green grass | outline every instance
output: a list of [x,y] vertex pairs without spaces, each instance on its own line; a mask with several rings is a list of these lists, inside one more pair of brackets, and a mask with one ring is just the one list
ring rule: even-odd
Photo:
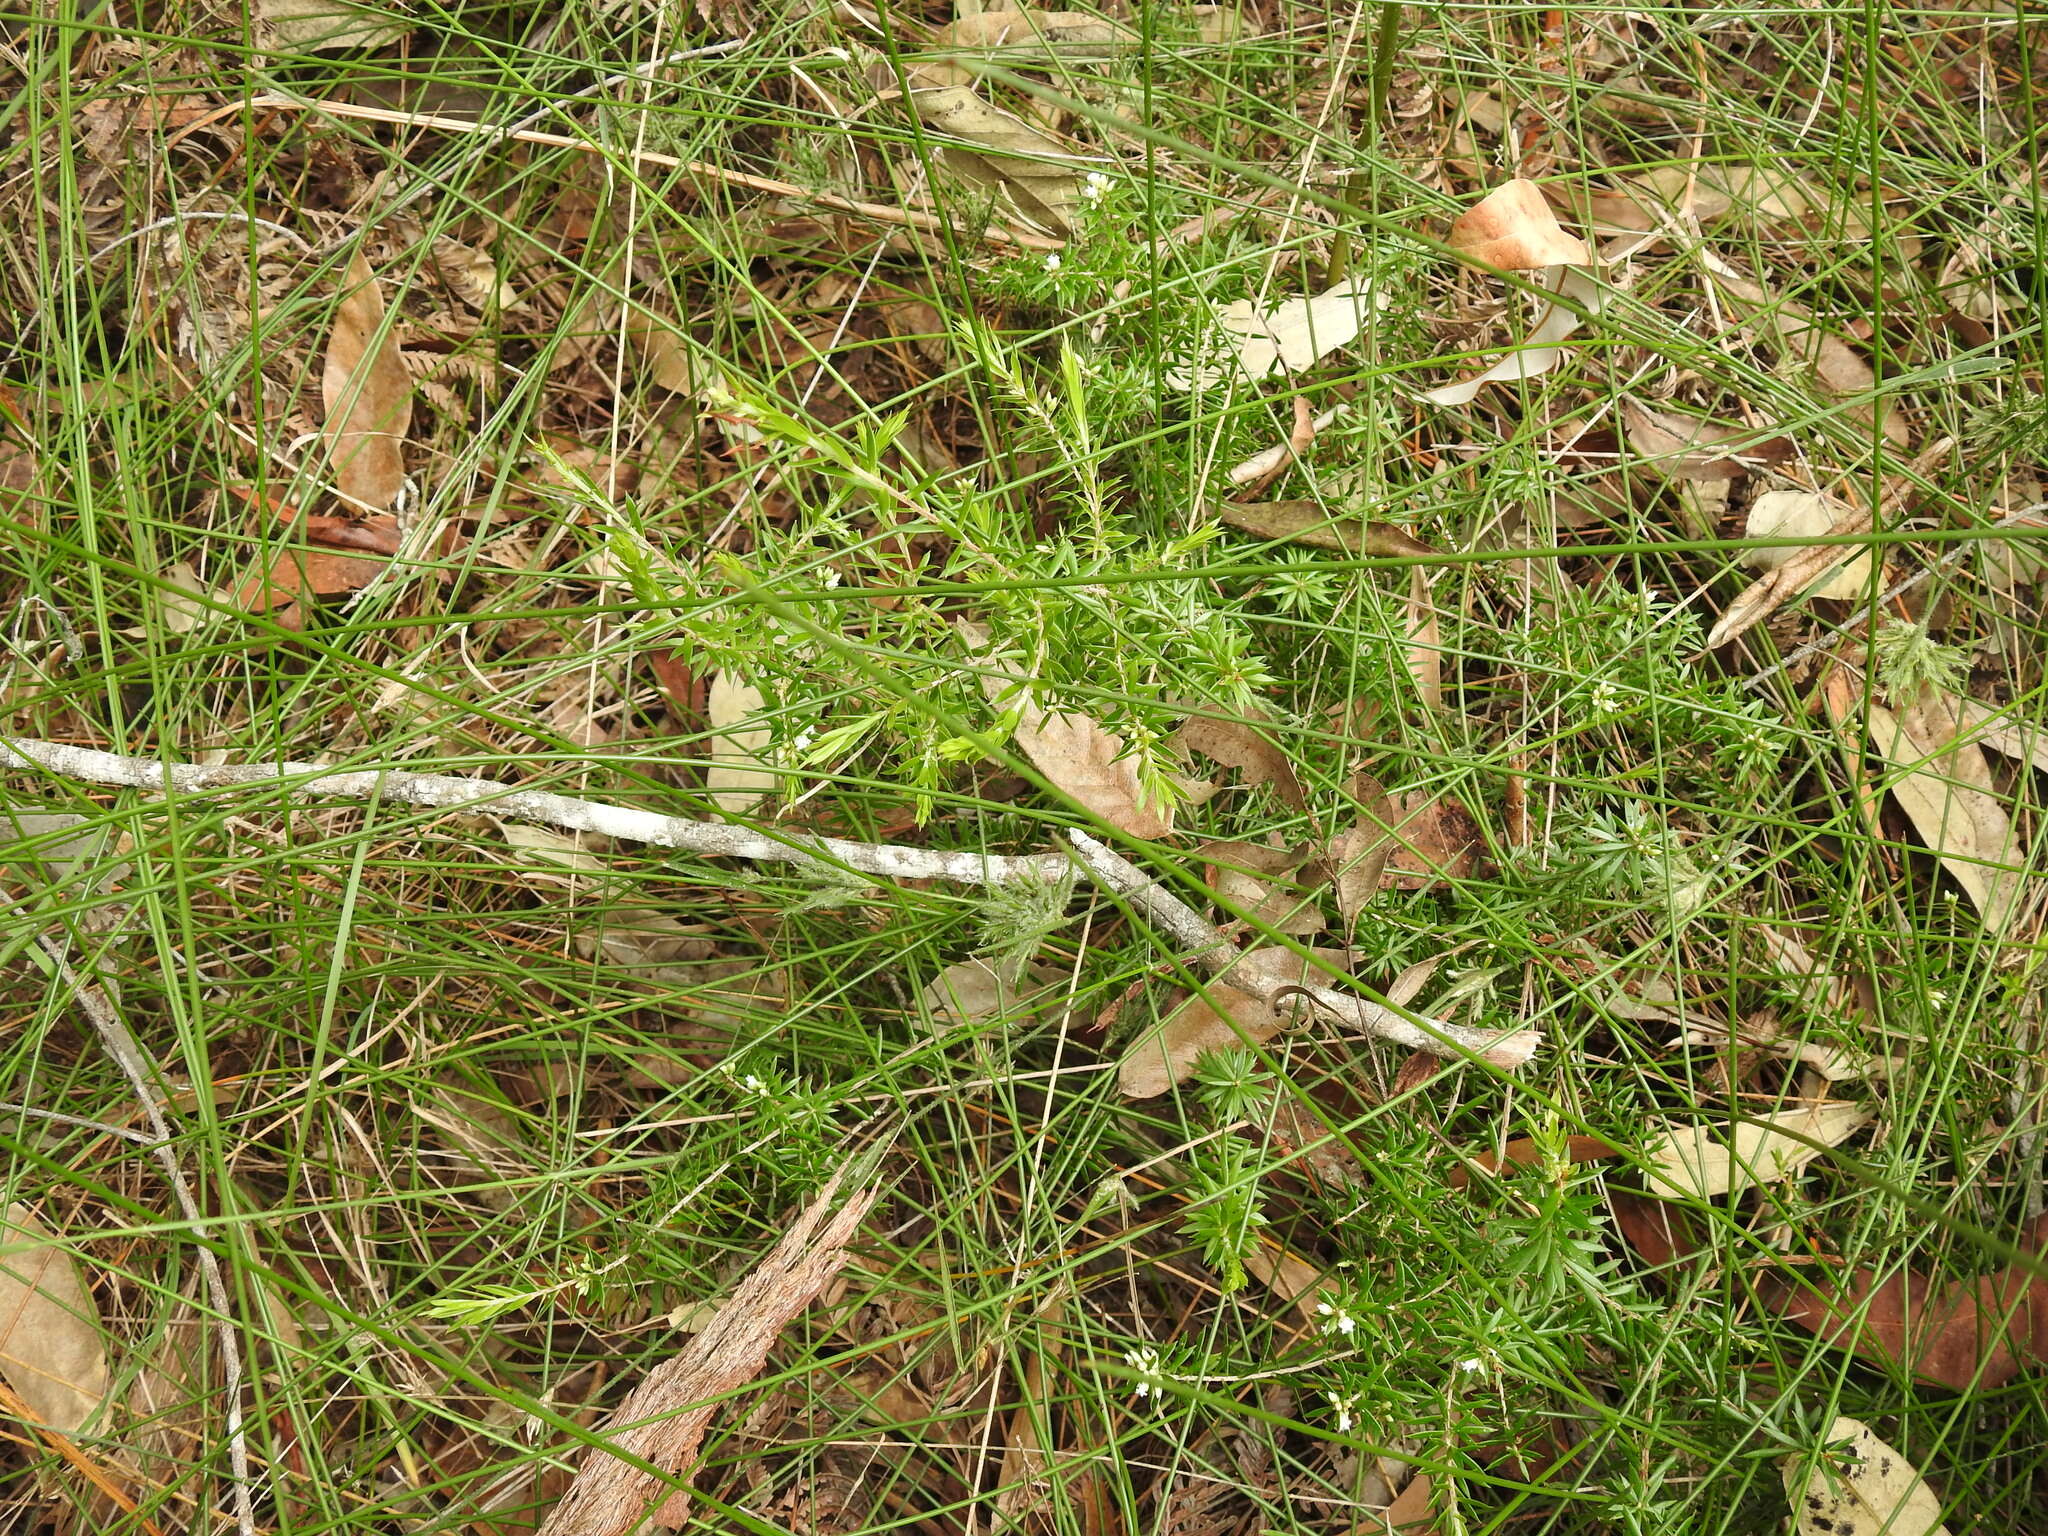
[[[202,7],[7,17],[0,277],[0,674],[9,733],[162,757],[407,766],[712,818],[703,684],[724,669],[760,687],[778,793],[747,820],[861,840],[1034,853],[1097,821],[1032,770],[956,635],[972,617],[1056,706],[1116,729],[1155,797],[1186,797],[1171,735],[1192,708],[1260,720],[1301,782],[1299,803],[1233,775],[1166,840],[1117,844],[1183,898],[1231,921],[1194,850],[1211,838],[1319,846],[1358,822],[1370,779],[1466,817],[1474,854],[1443,878],[1411,871],[1309,943],[1350,946],[1370,987],[1437,958],[1416,1007],[1547,1038],[1527,1071],[1436,1063],[1308,1024],[1145,1102],[1119,1094],[1115,1058],[1177,999],[1172,948],[1084,878],[1056,912],[1040,893],[830,880],[641,848],[514,835],[491,817],[249,791],[172,800],[9,771],[3,807],[84,818],[0,849],[0,1100],[9,1189],[66,1240],[99,1312],[113,1406],[74,1438],[102,1465],[140,1464],[140,1514],[161,1531],[218,1529],[234,1493],[195,1235],[133,1132],[147,1121],[35,943],[50,932],[101,975],[154,1064],[232,1296],[264,1531],[530,1530],[607,1414],[764,1252],[835,1167],[862,1157],[885,1189],[845,1271],[712,1424],[693,1530],[1352,1531],[1387,1455],[1433,1474],[1440,1532],[1740,1532],[1784,1527],[1783,1458],[1813,1458],[1836,1414],[1867,1420],[1941,1491],[1949,1529],[2039,1530],[2048,1410],[2036,1373],[1960,1395],[1821,1344],[1773,1308],[1771,1283],[1836,1263],[1964,1277],[2003,1265],[2041,1207],[2038,779],[1993,755],[2024,896],[2002,934],[1987,929],[1897,806],[1865,814],[1882,769],[1820,706],[1830,655],[1860,712],[1930,671],[2042,730],[2039,530],[2009,518],[2042,498],[2044,242],[2031,12],[1859,8],[1251,10],[1233,41],[1150,7],[1132,51],[993,69],[983,91],[1056,124],[1106,177],[1057,256],[976,238],[1016,212],[932,161],[930,135],[875,88],[932,59],[940,13],[599,8],[413,7],[402,43],[295,56]],[[1443,410],[1415,398],[1494,357],[1524,325],[1513,285],[1445,255],[1449,218],[1518,169],[1570,200],[1694,163],[1797,173],[1812,208],[1797,218],[1743,204],[1632,258],[1557,370]],[[245,591],[299,536],[270,506],[338,515],[319,441],[323,357],[354,256],[375,268],[414,386],[402,557],[364,590],[267,610]],[[1660,1262],[1631,1247],[1612,1214],[1664,1118],[1721,1125],[1814,1091],[1779,1056],[1680,1038],[1716,1020],[1897,1063],[1835,1086],[1875,1123],[1793,1182],[1683,1208],[1699,1251]],[[1925,621],[1937,654],[1894,629],[1770,670],[1858,605],[1797,603],[1717,652],[1703,638],[1744,585],[1742,498],[1776,483],[1887,505],[1869,546],[1919,587],[1872,619]],[[1187,393],[1167,381],[1221,305],[1291,299],[1363,272],[1386,297],[1354,343],[1295,376]],[[1287,437],[1297,395],[1335,418],[1263,494],[1398,526],[1442,559],[1371,558],[1247,537],[1214,518],[1231,466]],[[1618,448],[1624,400],[1724,420],[1794,451],[1720,513]],[[1912,434],[1901,448],[1713,283],[1711,255],[1857,347]],[[142,1529],[13,1422],[3,1427],[8,1529]],[[1041,964],[1069,1006],[992,1020],[935,1018],[925,988],[972,954]],[[746,188],[736,175],[942,216],[936,235]],[[1281,1245],[1320,1272],[1351,1333],[1257,1278]],[[373,121],[363,108],[532,127],[580,148]],[[1417,687],[1412,582],[1435,617],[1440,700]],[[1470,1159],[1527,1137],[1538,1164],[1464,1187]],[[1675,988],[1685,1020],[1631,1019],[1616,993]],[[1040,1446],[1051,1469],[1035,1508],[998,1492]],[[644,62],[744,35],[744,46],[635,74]],[[1621,1148],[1613,1162],[1570,1162],[1568,1135]],[[343,111],[221,107],[275,93]],[[133,1383],[168,1380],[147,1424]]]

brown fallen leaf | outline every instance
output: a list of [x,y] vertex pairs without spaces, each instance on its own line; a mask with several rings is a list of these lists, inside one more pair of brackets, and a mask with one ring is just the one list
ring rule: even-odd
[[1033,699],[1029,681],[988,655],[989,633],[979,625],[960,619],[956,626],[984,670],[981,679],[984,691],[998,710],[1016,709],[1019,717],[1013,741],[1047,780],[1104,822],[1134,837],[1153,838],[1167,836],[1173,829],[1173,808],[1148,802],[1138,776],[1136,762],[1122,737],[1083,714],[1047,711]]
[[[1549,1154],[1546,1145],[1529,1137],[1509,1141],[1499,1152],[1486,1151],[1467,1154],[1469,1166],[1460,1166],[1449,1173],[1448,1182],[1452,1188],[1465,1188],[1471,1180],[1471,1166],[1493,1175],[1506,1167],[1530,1167],[1540,1165]],[[1602,1160],[1621,1155],[1621,1150],[1598,1138],[1580,1135],[1567,1136],[1563,1151],[1566,1162],[1576,1164]]]
[[1399,819],[1390,823],[1398,830],[1384,876],[1396,889],[1425,890],[1449,880],[1465,879],[1473,869],[1480,842],[1480,828],[1463,805],[1449,796],[1434,796],[1426,790],[1414,790],[1393,798]]
[[2021,857],[2010,815],[1996,793],[1982,749],[1964,738],[1963,724],[1947,697],[1928,690],[1919,701],[1895,713],[1872,701],[1865,703],[1849,679],[1838,670],[1830,674],[1822,690],[1823,703],[1838,726],[1853,730],[1859,704],[1867,711],[1869,743],[1895,773],[1887,777],[1886,786],[1944,868],[1969,897],[1988,930],[1999,933],[2009,923],[2024,892]]
[[1866,423],[1876,422],[1881,409],[1883,434],[1893,447],[1904,449],[1911,444],[1911,433],[1900,408],[1892,401],[1871,402],[1868,398],[1876,388],[1875,370],[1842,339],[1821,325],[1806,308],[1773,295],[1764,286],[1728,264],[1708,247],[1700,246],[1698,257],[1738,317],[1764,317],[1773,327],[1786,352],[1807,364],[1821,392],[1835,399],[1854,399],[1850,414]]
[[1333,882],[1339,914],[1347,924],[1355,924],[1378,891],[1407,819],[1400,806],[1375,779],[1360,773],[1347,784],[1347,794],[1365,813],[1355,825],[1330,839],[1323,860]]
[[32,1412],[34,1421],[70,1437],[94,1422],[105,1404],[110,1379],[105,1347],[107,1333],[99,1311],[67,1249],[26,1205],[10,1204],[0,1225],[0,1374]]
[[1531,270],[1556,266],[1587,266],[1593,257],[1583,241],[1562,230],[1544,197],[1540,185],[1518,177],[1501,185],[1455,220],[1445,240],[1448,247],[1470,264],[1500,270]]
[[767,707],[763,693],[735,673],[721,670],[712,677],[707,700],[707,719],[712,730],[711,761],[705,776],[707,797],[724,813],[735,816],[751,810],[778,787],[781,778],[764,763],[773,732],[760,723]]
[[1419,565],[1410,568],[1410,589],[1406,609],[1406,662],[1424,708],[1432,713],[1441,711],[1443,658],[1440,623],[1433,601],[1430,576],[1427,567]]
[[386,306],[367,259],[358,251],[351,259],[345,278],[348,290],[337,308],[323,364],[322,387],[327,437],[337,492],[356,510],[374,513],[390,512],[402,492],[405,478],[403,446],[410,428],[412,395],[411,377],[400,355],[395,331],[386,325]]
[[[676,1356],[653,1370],[612,1416],[602,1433],[608,1445],[658,1466],[674,1478],[688,1479],[720,1397],[757,1376],[782,1329],[808,1306],[847,1260],[846,1246],[881,1192],[877,1188],[855,1192],[836,1212],[832,1211],[841,1175],[837,1173],[765,1258],[735,1287],[729,1299]],[[539,1536],[620,1536],[649,1519],[675,1528],[691,1520],[689,1493],[595,1446],[587,1455],[574,1482],[542,1526]]]
[[1318,901],[1305,894],[1293,876],[1303,863],[1307,852],[1242,841],[1212,841],[1194,849],[1194,856],[1204,862],[1206,881],[1221,900],[1245,911],[1250,920],[1259,927],[1297,936],[1319,932],[1325,925]]
[[1430,558],[1438,552],[1396,525],[1364,521],[1334,513],[1310,500],[1290,500],[1274,502],[1222,502],[1215,507],[1218,519],[1256,537],[1293,542],[1360,555],[1383,558]]
[[1829,1344],[1885,1366],[1904,1366],[1916,1379],[1956,1391],[1995,1390],[2025,1370],[2048,1364],[2048,1281],[2033,1273],[2048,1242],[2048,1216],[2036,1220],[2022,1247],[2035,1258],[2032,1264],[2014,1263],[1973,1279],[1945,1279],[1894,1270],[1881,1279],[1873,1268],[1860,1267],[1832,1283],[1810,1271],[1765,1287],[1763,1297],[1772,1308]]
[[1621,408],[1627,449],[1633,458],[1644,461],[1666,476],[1687,481],[1734,479],[1754,469],[1787,461],[1793,453],[1792,445],[1782,437],[1762,437],[1743,427],[1648,407],[1625,399]]
[[1270,784],[1281,800],[1294,810],[1306,811],[1306,797],[1287,755],[1258,729],[1263,722],[1250,719],[1193,714],[1170,737],[1167,744],[1176,750],[1196,752],[1224,766],[1237,769],[1248,786]]
[[1854,1102],[1834,1101],[1781,1111],[1730,1124],[1690,1124],[1671,1127],[1645,1145],[1644,1160],[1652,1194],[1664,1198],[1708,1199],[1793,1177],[1813,1161],[1872,1122],[1875,1117],[1866,1106]]
[[1132,1042],[1119,1063],[1119,1090],[1130,1098],[1154,1098],[1188,1077],[1203,1054],[1267,1041],[1288,1021],[1256,995],[1214,981],[1201,993],[1191,993],[1157,1025]]
[[939,152],[942,164],[964,179],[1005,196],[1023,218],[1057,236],[1071,234],[1083,174],[1103,161],[1081,155],[1033,124],[986,101],[969,86],[959,85],[913,86],[906,101],[925,132],[942,141]]

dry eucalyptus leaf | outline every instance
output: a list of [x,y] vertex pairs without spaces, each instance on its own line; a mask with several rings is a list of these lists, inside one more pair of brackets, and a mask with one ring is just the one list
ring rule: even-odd
[[[1011,981],[985,959],[972,958],[951,964],[921,990],[921,999],[935,1027],[977,1025],[989,1022],[1026,1022],[1057,1008],[1067,993],[1070,979],[1066,973],[1049,966],[1031,964],[1017,981]],[[1077,1027],[1086,1021],[1078,1010],[1066,1009],[1059,1021],[1063,1027]]]
[[1518,178],[1503,184],[1459,217],[1450,228],[1445,244],[1470,264],[1502,270],[1530,270],[1560,266],[1587,266],[1593,258],[1584,242],[1562,230],[1536,182]]
[[1917,1468],[1862,1423],[1846,1416],[1834,1419],[1818,1458],[1787,1457],[1783,1464],[1784,1485],[1795,1512],[1799,1536],[1948,1536],[1939,1502]]
[[1752,467],[1782,462],[1791,456],[1791,445],[1781,438],[1758,439],[1756,433],[1735,425],[1642,406],[1630,399],[1621,402],[1627,449],[1635,459],[1647,461],[1666,476],[1683,480],[1727,480],[1740,476]]
[[105,1324],[68,1251],[26,1205],[10,1204],[0,1228],[0,1375],[45,1426],[73,1436],[93,1421],[103,1407],[109,1385]]
[[[1419,397],[1428,403],[1448,407],[1470,403],[1486,384],[1497,382],[1516,382],[1540,377],[1555,369],[1567,354],[1558,344],[1574,333],[1584,321],[1574,309],[1553,301],[1546,304],[1522,347],[1507,354],[1474,377],[1421,393]],[[1571,299],[1592,313],[1598,314],[1605,304],[1605,290],[1579,267],[1555,266],[1546,272],[1545,285],[1551,292]]]
[[1216,347],[1205,347],[1197,357],[1187,359],[1167,374],[1168,386],[1184,390],[1208,389],[1230,379],[1254,383],[1280,372],[1301,372],[1356,338],[1374,305],[1369,277],[1359,276],[1345,279],[1319,295],[1285,301],[1263,313],[1249,300],[1238,300],[1216,313],[1223,358],[1215,358]]
[[264,49],[286,55],[378,47],[405,39],[414,26],[412,20],[392,6],[357,5],[345,0],[255,0],[252,10],[257,42]]
[[1258,927],[1297,937],[1318,932],[1325,926],[1319,903],[1303,894],[1293,876],[1304,859],[1304,852],[1241,841],[1208,842],[1193,852],[1207,867],[1206,878],[1219,899],[1244,912]]
[[[1861,570],[1862,582],[1870,580],[1869,554],[1849,544],[1826,544],[1786,551],[1763,550],[1752,553],[1766,561],[1782,555],[1765,575],[1738,594],[1717,620],[1707,638],[1709,649],[1731,643],[1785,604],[1798,598],[1837,565],[1850,561],[1844,576]],[[1842,538],[1868,530],[1873,519],[1865,507],[1842,508],[1821,498],[1827,504],[1819,509],[1788,501],[1771,502],[1760,522],[1753,506],[1749,526],[1754,537],[1790,536]],[[1809,532],[1818,517],[1839,509],[1839,518],[1825,527]],[[1778,492],[1756,498],[1760,505],[1775,496],[1805,497],[1814,493]],[[1753,531],[1760,527],[1774,530],[1761,535]]]
[[1997,710],[1971,699],[1949,696],[1943,700],[1943,707],[1956,713],[1967,728],[1970,740],[2017,762],[2029,763],[2036,769],[2048,771],[2048,734],[2022,716]]
[[338,306],[323,363],[322,384],[326,434],[337,489],[355,511],[389,512],[396,503],[404,486],[403,446],[411,426],[412,379],[401,357],[395,332],[386,325],[386,306],[368,262],[359,251],[351,258],[346,275],[347,293]]
[[778,786],[778,776],[764,765],[764,756],[772,739],[772,731],[764,725],[744,725],[763,716],[767,704],[763,693],[732,672],[721,670],[712,679],[705,708],[712,731],[712,762],[706,772],[707,796],[726,814],[741,814],[752,809]]
[[[1014,742],[1045,778],[1107,824],[1138,838],[1159,838],[1172,832],[1172,808],[1148,803],[1138,779],[1137,766],[1123,738],[1083,714],[1048,712],[1034,701],[1028,681],[987,655],[976,655],[986,669],[980,677],[985,694],[1000,712],[1015,709],[1019,716]],[[989,634],[983,627],[961,619],[956,626],[969,647],[979,654],[989,650]]]
[[1754,1121],[1727,1125],[1674,1126],[1649,1143],[1645,1150],[1651,1193],[1664,1198],[1689,1196],[1705,1199],[1785,1180],[1868,1124],[1875,1118],[1862,1104],[1832,1101],[1805,1108],[1784,1110]]
[[1229,985],[1212,982],[1203,993],[1191,993],[1156,1026],[1142,1034],[1128,1046],[1119,1064],[1119,1089],[1129,1098],[1150,1098],[1189,1078],[1202,1054],[1268,1040],[1286,1022],[1266,1001]]
[[970,86],[981,72],[974,66],[981,60],[1009,70],[1041,66],[1052,59],[1067,65],[1107,62],[1141,45],[1143,40],[1126,26],[1086,13],[1005,9],[960,16],[934,33],[931,49],[938,57],[918,62],[906,72],[915,87]]
[[1432,714],[1442,709],[1442,648],[1440,622],[1433,600],[1431,577],[1427,567],[1417,565],[1410,568],[1410,588],[1406,610],[1406,662],[1421,702]]
[[[1806,538],[1827,536],[1852,510],[1821,493],[1783,489],[1764,492],[1752,502],[1745,529],[1745,538]],[[1818,584],[1805,589],[1805,596],[1855,602],[1867,593],[1874,566],[1870,553],[1842,545],[1837,558],[1847,562]],[[1744,563],[1757,570],[1776,571],[1802,551],[1790,546],[1759,548],[1743,552]]]
[[1416,558],[1434,556],[1438,552],[1397,525],[1363,521],[1337,513],[1308,499],[1268,502],[1222,502],[1215,508],[1218,519],[1253,536],[1384,558]]
[[1260,731],[1260,721],[1191,714],[1168,740],[1169,747],[1182,752],[1192,751],[1222,765],[1238,770],[1247,785],[1272,784],[1277,795],[1295,810],[1306,810],[1306,798],[1287,755]]
[[1887,780],[1889,789],[1920,835],[1970,898],[1988,930],[2002,931],[2022,894],[2021,859],[2011,819],[1995,790],[1981,748],[1961,739],[1961,722],[1943,696],[1931,693],[1896,714],[1873,702],[1868,705],[1870,742],[1898,775]]
[[909,102],[927,134],[963,142],[943,146],[945,164],[972,180],[1006,193],[1024,217],[1055,234],[1066,235],[1072,228],[1070,216],[1080,197],[1081,176],[1097,162],[1077,154],[1039,128],[990,104],[965,85],[947,85],[911,91]]

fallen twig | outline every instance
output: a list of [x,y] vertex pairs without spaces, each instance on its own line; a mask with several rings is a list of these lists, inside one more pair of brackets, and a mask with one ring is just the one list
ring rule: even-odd
[[[39,740],[0,737],[0,767],[36,769],[65,778],[154,792],[194,795],[235,788],[262,788],[304,798],[369,798],[439,809],[484,811],[494,816],[715,857],[789,863],[826,873],[844,870],[891,880],[941,880],[970,886],[1057,880],[1071,867],[1066,853],[1007,856],[855,842],[795,832],[779,835],[511,786],[494,780],[423,774],[400,769],[337,770],[323,765],[291,762],[243,765],[176,764]],[[1090,835],[1075,829],[1068,834],[1076,857],[1095,877],[1155,922],[1192,960],[1214,974],[1235,968],[1233,985],[1243,986],[1243,954],[1203,916]],[[1401,1044],[1454,1058],[1477,1054],[1499,1067],[1517,1067],[1528,1062],[1541,1038],[1535,1031],[1494,1034],[1394,1010],[1322,985],[1308,985],[1304,995],[1342,1023]],[[1271,989],[1302,981],[1274,972]]]

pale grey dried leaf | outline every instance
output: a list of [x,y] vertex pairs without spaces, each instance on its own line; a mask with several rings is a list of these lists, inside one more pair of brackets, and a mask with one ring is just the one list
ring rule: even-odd
[[763,693],[735,673],[723,669],[713,676],[705,708],[712,731],[712,762],[706,773],[707,797],[723,812],[734,816],[750,810],[777,787],[780,777],[764,763],[774,732],[762,720],[767,706]]
[[1833,1101],[1808,1107],[1785,1110],[1740,1123],[1673,1126],[1645,1146],[1649,1193],[1661,1197],[1687,1196],[1706,1199],[1789,1178],[1875,1119],[1863,1104]]
[[1845,1416],[1834,1419],[1816,1459],[1788,1456],[1783,1463],[1784,1484],[1796,1516],[1798,1536],[1948,1536],[1939,1501],[1923,1479],[1919,1469],[1859,1421]]

